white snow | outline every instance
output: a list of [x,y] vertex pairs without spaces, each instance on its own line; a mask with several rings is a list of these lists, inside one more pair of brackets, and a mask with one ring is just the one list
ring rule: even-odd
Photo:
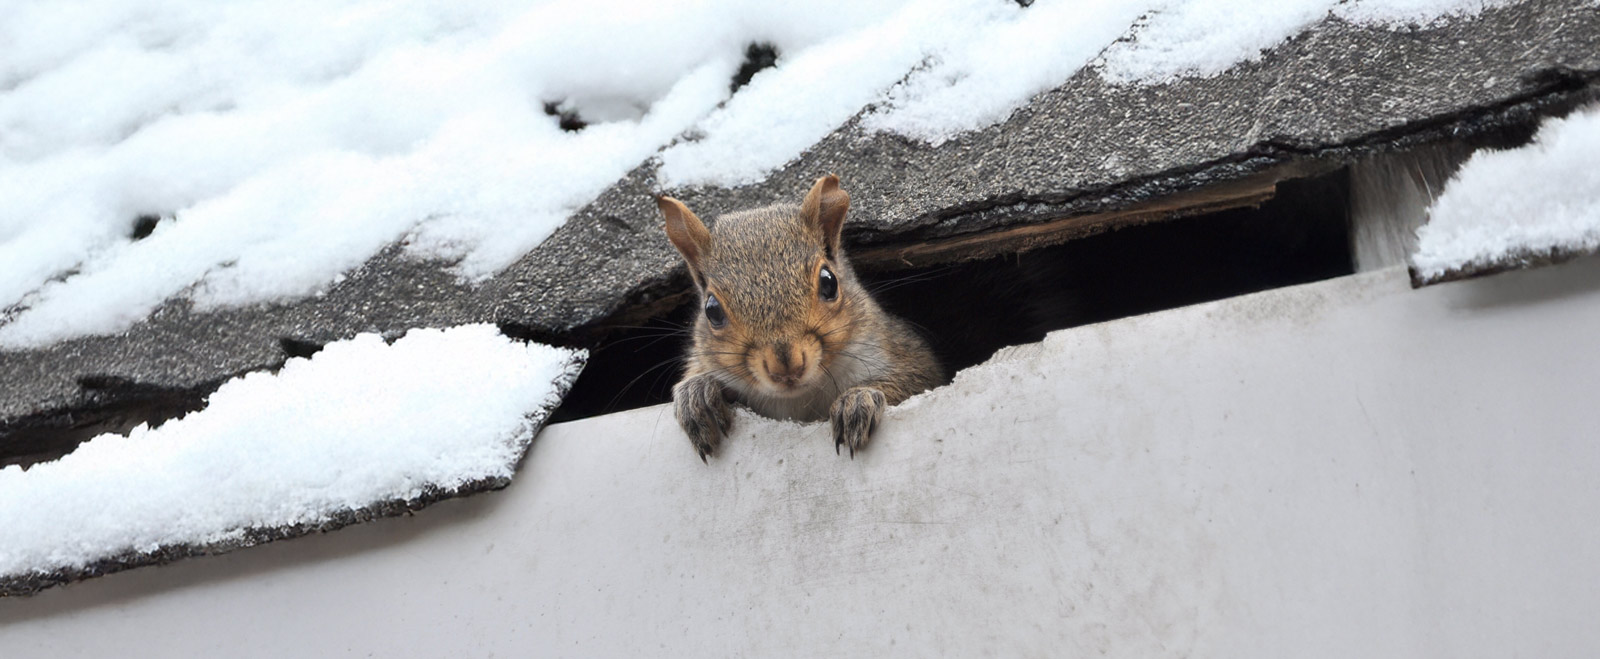
[[1451,18],[1468,17],[1489,9],[1514,5],[1523,0],[1359,0],[1337,5],[1332,10],[1334,14],[1344,19],[1359,23],[1383,25],[1393,28],[1424,27],[1436,24]]
[[489,324],[413,331],[391,344],[369,334],[330,344],[309,359],[291,359],[277,374],[253,373],[223,384],[210,398],[208,408],[154,429],[141,426],[126,437],[110,434],[96,437],[61,459],[24,470],[16,466],[0,469],[0,576],[81,566],[129,551],[149,552],[165,546],[226,540],[247,528],[321,522],[336,513],[383,501],[414,498],[430,486],[447,490],[475,480],[509,476],[535,430],[531,415],[558,401],[554,388],[576,376],[572,351],[508,340]]
[[[314,295],[385,246],[406,237],[412,256],[448,259],[466,280],[486,278],[544,240],[566,217],[658,151],[663,185],[733,185],[757,181],[865,109],[864,126],[936,143],[992,123],[1092,63],[1111,80],[1136,83],[1215,73],[1283,41],[1329,15],[1399,27],[1477,11],[1485,0],[1291,0],[1265,5],[1228,0],[1041,0],[1028,9],[1003,0],[767,3],[681,0],[598,5],[574,0],[433,2],[364,0],[203,2],[196,0],[28,0],[10,3],[0,27],[0,270],[0,347],[36,346],[71,337],[122,331],[176,295],[207,309]],[[751,42],[773,42],[780,62],[729,99],[728,80]],[[542,109],[554,101],[596,123],[578,133],[563,132]],[[144,241],[128,236],[137,215],[166,217]]]
[[1482,151],[1473,155],[1451,179],[1429,210],[1429,222],[1418,230],[1418,251],[1412,255],[1412,264],[1423,279],[1437,277],[1453,270],[1468,270],[1559,249],[1577,253],[1600,250],[1600,104],[1544,123],[1530,145],[1505,151]]
[[1099,2],[1040,2],[1024,10],[1012,9],[983,21],[948,22],[945,26],[949,33],[940,52],[932,54],[931,65],[913,72],[904,82],[889,91],[886,102],[865,118],[865,127],[907,135],[937,144],[961,133],[1000,121],[1038,92],[1056,87],[1096,57],[1107,45],[1122,35],[1147,8],[1140,3],[1103,1]]
[[1106,51],[1104,73],[1108,80],[1131,83],[1147,80],[1165,80],[1182,76],[1208,76],[1222,72],[1238,62],[1257,60],[1263,51],[1302,31],[1325,17],[1336,1],[1260,2],[1248,0],[1192,0],[1187,2],[1168,2],[1153,8],[1138,30],[1135,39],[1114,44]]
[[1182,77],[1217,75],[1240,62],[1258,60],[1261,54],[1331,15],[1357,23],[1400,27],[1431,24],[1443,18],[1472,15],[1492,6],[1510,4],[1509,0],[1356,0],[1348,3],[1335,0],[1302,0],[1264,3],[1251,0],[1180,0],[1154,4],[1138,28],[1133,39],[1111,45],[1105,52],[1103,74],[1108,80],[1129,83],[1169,80]]

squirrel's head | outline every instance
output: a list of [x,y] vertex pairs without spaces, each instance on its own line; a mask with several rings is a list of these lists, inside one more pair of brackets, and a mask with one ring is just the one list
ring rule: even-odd
[[841,229],[849,204],[849,195],[839,187],[838,178],[830,174],[818,180],[799,206],[781,205],[720,216],[710,230],[681,202],[666,196],[656,199],[666,221],[666,234],[685,260],[701,301],[695,328],[695,351],[722,381],[749,391],[777,398],[801,396],[833,377],[837,358],[846,351],[862,311],[871,303],[839,249]]

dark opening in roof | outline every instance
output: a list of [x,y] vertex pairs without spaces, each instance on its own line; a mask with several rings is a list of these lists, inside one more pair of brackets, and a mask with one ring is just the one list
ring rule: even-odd
[[[1353,273],[1348,237],[1349,176],[1346,168],[1322,176],[1279,183],[1274,198],[1255,208],[1240,208],[1124,228],[1050,247],[962,263],[890,271],[861,268],[861,275],[883,307],[918,326],[940,357],[948,373],[980,363],[1004,347],[1038,341],[1051,331]],[[592,350],[589,365],[551,421],[569,420],[667,402],[681,370],[680,361],[694,304],[685,304],[662,316],[618,330]]]

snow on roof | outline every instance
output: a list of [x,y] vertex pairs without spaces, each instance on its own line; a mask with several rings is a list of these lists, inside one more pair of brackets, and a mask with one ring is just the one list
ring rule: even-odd
[[212,553],[412,510],[443,498],[504,486],[542,423],[581,370],[585,353],[509,340],[490,324],[415,330],[389,344],[373,333],[330,344],[308,359],[292,359],[277,373],[258,372],[227,382],[211,395],[206,409],[155,428],[140,426],[128,436],[102,435],[54,462],[0,469],[0,595],[26,594],[54,583],[192,554]]
[[[1240,10],[1224,2],[1144,5],[1136,16],[1111,3],[1038,3],[1026,10],[1001,3],[837,4],[774,9],[729,1],[596,12],[580,3],[313,3],[285,13],[277,3],[150,5],[112,2],[75,16],[59,3],[26,4],[0,25],[0,199],[0,335],[0,381],[21,384],[0,389],[0,446],[126,399],[124,390],[79,386],[84,382],[125,382],[177,391],[205,391],[235,374],[282,363],[284,342],[325,343],[365,332],[494,321],[532,336],[571,336],[626,307],[669,300],[683,291],[678,258],[661,235],[651,196],[668,182],[699,183],[671,191],[704,216],[796,196],[824,170],[841,174],[854,199],[846,239],[879,249],[1048,222],[1295,167],[1403,145],[1526,124],[1593,94],[1600,19],[1589,0],[1520,3],[1325,1]],[[780,61],[728,99],[726,75],[752,40],[776,43]],[[541,105],[555,101],[594,120],[583,132],[560,132]],[[1009,57],[1027,39],[1053,40],[1052,57]],[[141,241],[127,235],[140,214],[168,215]],[[1186,23],[1219,15],[1234,17],[1227,25]],[[963,29],[934,29],[936,20],[963,22]],[[895,32],[901,20],[929,31]],[[968,101],[971,111],[940,113]]]
[[[1310,27],[1331,13],[1350,19],[1398,13],[1422,21],[1481,8],[1481,1],[1433,0],[1382,11],[1384,3],[1296,0],[1248,10],[1233,0],[1183,3],[1045,0],[1025,9],[1013,3],[960,0],[880,5],[849,3],[777,11],[740,2],[644,3],[598,13],[574,3],[398,3],[349,0],[284,9],[279,3],[107,3],[93,21],[77,22],[82,6],[37,2],[9,19],[0,108],[0,224],[11,235],[0,243],[0,308],[15,307],[0,331],[0,346],[33,347],[70,337],[124,331],[176,295],[207,309],[311,296],[402,237],[410,255],[454,259],[454,269],[469,280],[489,277],[547,238],[567,217],[677,136],[693,128],[701,136],[663,150],[660,178],[668,186],[754,183],[870,105],[862,126],[937,143],[999,121],[1038,92],[1057,86],[1105,52],[1105,70],[1119,81],[1137,82],[1185,73],[1216,74]],[[743,33],[780,43],[786,61],[723,105]],[[580,134],[565,133],[544,113],[542,100],[564,102],[601,120]],[[128,238],[138,216],[170,216],[141,241]]]
[[1418,230],[1418,248],[1410,260],[1419,283],[1432,283],[1475,274],[1600,252],[1600,104],[1564,118],[1545,122],[1530,145],[1505,151],[1482,151],[1473,155],[1447,184],[1429,210],[1429,221]]

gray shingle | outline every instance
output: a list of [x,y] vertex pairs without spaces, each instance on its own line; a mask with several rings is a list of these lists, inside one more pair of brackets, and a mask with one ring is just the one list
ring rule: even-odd
[[[840,174],[854,202],[846,237],[858,246],[886,249],[1117,209],[1254,175],[1272,178],[1341,164],[1369,152],[1534,124],[1542,116],[1561,113],[1600,90],[1600,13],[1587,1],[1528,2],[1428,29],[1391,30],[1359,26],[1332,18],[1265,55],[1215,77],[1144,86],[1111,85],[1089,69],[1036,98],[1005,121],[935,147],[891,135],[867,135],[852,121],[758,184],[731,189],[671,190],[704,217],[797,196],[822,172]],[[292,303],[199,313],[178,299],[124,334],[71,340],[42,350],[0,352],[0,463],[21,454],[48,452],[50,442],[124,421],[139,411],[139,390],[192,399],[232,374],[281,364],[283,338],[320,343],[367,331],[387,332],[488,320],[516,326],[530,335],[582,341],[582,331],[622,310],[683,294],[686,280],[663,234],[651,197],[657,192],[654,161],[638,166],[517,263],[480,286],[459,283],[443,264],[410,260],[393,248],[375,257],[322,296]],[[81,388],[84,377],[97,377],[110,387]]]

